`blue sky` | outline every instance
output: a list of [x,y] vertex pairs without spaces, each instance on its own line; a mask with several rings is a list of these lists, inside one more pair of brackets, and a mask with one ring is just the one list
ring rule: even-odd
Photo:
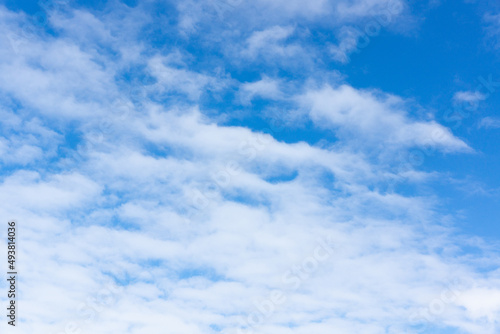
[[498,333],[500,329],[499,211],[500,125],[500,6],[496,1],[302,0],[71,1],[67,0],[21,1],[2,0],[0,12],[0,217],[17,220],[21,227],[21,324],[14,330],[1,323],[2,332],[37,333],[271,333],[275,334],[330,333]]

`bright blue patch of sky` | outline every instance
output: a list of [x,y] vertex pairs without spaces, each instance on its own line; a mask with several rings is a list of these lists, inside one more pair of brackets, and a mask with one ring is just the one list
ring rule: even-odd
[[215,282],[218,281],[225,280],[227,279],[223,276],[219,275],[213,268],[186,268],[188,269],[181,270],[178,275],[179,280],[180,279],[187,279],[197,277],[202,277],[206,279],[208,279]]

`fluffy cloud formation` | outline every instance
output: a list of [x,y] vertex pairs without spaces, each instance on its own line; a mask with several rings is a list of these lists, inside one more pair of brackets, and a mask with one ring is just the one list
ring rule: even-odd
[[437,147],[445,151],[466,151],[470,150],[467,144],[453,136],[449,130],[433,121],[417,121],[409,119],[404,109],[404,105],[402,100],[394,96],[389,95],[378,97],[373,92],[357,90],[347,85],[342,85],[335,89],[328,87],[319,90],[307,92],[301,99],[306,107],[310,109],[311,118],[320,126],[336,128],[341,136],[348,135],[363,141],[363,145],[370,147],[381,145],[387,148],[393,146],[399,147],[428,146]]
[[[167,330],[173,333],[381,333],[417,332],[421,329],[441,326],[474,334],[495,333],[500,311],[497,302],[479,303],[481,297],[500,294],[500,272],[483,269],[498,266],[498,256],[479,240],[458,236],[444,221],[450,218],[436,209],[440,201],[432,196],[400,193],[381,186],[393,179],[424,183],[428,173],[411,168],[395,171],[368,155],[364,145],[376,147],[372,154],[383,155],[385,151],[404,153],[410,148],[431,146],[448,153],[472,150],[438,122],[414,118],[403,99],[389,94],[357,89],[344,83],[315,86],[308,81],[296,83],[263,70],[257,79],[238,80],[239,71],[251,71],[265,52],[284,55],[291,50],[285,43],[295,29],[277,25],[272,14],[267,25],[236,37],[237,31],[248,29],[246,23],[224,30],[241,48],[236,54],[249,52],[245,62],[230,58],[236,53],[220,51],[214,59],[193,51],[192,44],[213,52],[213,45],[196,40],[189,44],[186,40],[203,21],[195,1],[177,5],[178,21],[168,28],[181,37],[176,45],[148,41],[150,20],[156,17],[144,7],[130,8],[118,4],[115,13],[70,9],[49,14],[54,33],[25,36],[20,29],[26,17],[3,8],[0,12],[4,34],[17,38],[14,48],[9,38],[2,39],[1,67],[2,136],[1,217],[17,218],[20,227],[21,317],[20,333],[53,333],[81,331],[96,333],[158,333]],[[249,105],[256,96],[270,104],[277,100],[284,101],[286,112],[299,114],[292,122],[312,122],[315,129],[335,132],[336,140],[315,143],[297,131],[291,140],[279,139],[281,134],[301,127],[297,123],[285,129],[271,118],[261,131],[249,124],[232,125],[225,117],[236,106],[223,104],[219,97]],[[350,21],[384,6],[385,1],[294,1],[281,16],[314,18],[328,9]],[[278,13],[285,2],[255,2]],[[314,69],[307,76],[320,81],[322,69]],[[147,31],[142,37],[138,27]]]

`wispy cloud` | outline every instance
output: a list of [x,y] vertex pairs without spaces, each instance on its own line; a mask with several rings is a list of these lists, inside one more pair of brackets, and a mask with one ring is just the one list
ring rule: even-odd
[[496,48],[500,47],[500,14],[497,14],[487,13],[484,18],[486,22],[487,26],[486,27],[487,36],[490,40],[495,48]]
[[242,103],[246,104],[250,103],[253,98],[259,97],[271,100],[278,100],[284,98],[284,95],[280,88],[280,83],[278,80],[274,80],[266,76],[260,80],[255,82],[245,83],[240,86],[240,96]]
[[500,120],[499,118],[489,117],[483,117],[479,122],[478,126],[481,128],[491,129],[500,128]]
[[482,101],[486,99],[485,95],[479,92],[475,91],[459,91],[461,92],[456,92],[453,98],[455,102],[466,102],[472,104]]

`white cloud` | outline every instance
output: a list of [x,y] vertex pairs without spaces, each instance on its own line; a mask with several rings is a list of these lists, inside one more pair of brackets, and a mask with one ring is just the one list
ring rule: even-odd
[[[4,93],[9,94],[14,98],[20,100],[26,107],[40,111],[44,114],[57,115],[61,117],[79,118],[85,115],[103,113],[102,102],[110,99],[117,92],[109,90],[115,87],[109,70],[103,68],[92,60],[92,55],[85,53],[75,44],[63,40],[45,41],[41,38],[32,41],[24,40],[23,47],[19,47],[18,52],[12,52],[3,57],[0,66],[0,70],[5,74],[0,80],[0,86]],[[2,47],[9,47],[4,43]]]
[[275,26],[265,30],[254,32],[247,40],[246,47],[241,53],[246,57],[254,58],[260,55],[275,57],[290,57],[297,53],[301,49],[295,45],[286,45],[284,41],[293,34],[294,30],[292,27],[287,27]]
[[480,101],[482,101],[486,99],[485,95],[479,92],[475,91],[462,91],[455,93],[455,94],[453,98],[455,102],[466,102],[470,104],[474,104]]
[[[337,43],[329,47],[334,60],[343,63],[348,63],[350,59],[349,55],[355,51],[359,51],[365,48],[370,44],[372,39],[377,37],[383,29],[394,27],[403,15],[405,10],[405,5],[403,1],[398,0],[380,1],[359,1],[355,2],[345,1],[338,1],[336,9],[341,21],[352,23],[341,26],[336,32]],[[411,22],[410,17],[406,16],[406,22]]]
[[330,46],[330,51],[334,59],[342,63],[347,63],[350,61],[349,54],[353,52],[358,49],[358,45],[359,39],[363,36],[363,32],[355,28],[346,26],[346,27],[341,28],[338,34],[338,45],[334,45]]
[[[353,22],[373,17],[390,15],[395,17],[403,13],[406,8],[404,1],[398,0],[314,0],[305,2],[300,0],[293,0],[289,1],[281,0],[268,1],[260,0],[251,3],[239,0],[222,0],[207,2],[204,7],[199,5],[199,1],[191,1],[187,3],[181,3],[178,7],[183,18],[190,17],[187,21],[199,23],[203,18],[203,14],[210,19],[231,20],[235,19],[242,20],[254,28],[264,23],[272,25],[295,22],[321,22],[332,26],[336,26],[345,22]],[[258,20],[262,13],[268,13],[266,20]],[[199,8],[207,8],[204,14]]]
[[0,110],[0,126],[3,136],[0,136],[0,161],[8,166],[19,165],[25,166],[31,164],[41,161],[49,157],[55,157],[57,154],[57,149],[62,140],[62,136],[56,132],[46,127],[41,120],[36,118],[30,119],[22,119],[28,114],[24,112],[16,113],[12,111],[8,111]]
[[[195,36],[217,44],[229,54],[242,56],[247,58],[265,60],[267,65],[271,59],[278,60],[280,64],[288,57],[286,64],[300,69],[309,63],[322,62],[318,57],[324,47],[331,48],[335,61],[348,62],[347,55],[359,44],[363,45],[385,28],[389,28],[395,31],[407,31],[406,25],[412,25],[414,21],[404,2],[400,0],[316,0],[305,2],[301,0],[285,1],[281,0],[269,1],[212,0],[207,2],[191,1],[181,2],[177,7],[180,13],[179,27],[182,37]],[[338,38],[337,46],[331,46],[328,42],[323,45],[308,43],[308,39],[292,39],[298,35],[312,37],[326,27]],[[344,33],[346,29],[356,32],[356,36],[348,36]],[[250,36],[245,43],[241,43],[241,36]],[[237,57],[231,57],[231,62],[238,63]],[[267,16],[263,20],[263,13]]]
[[488,37],[489,37],[492,42],[493,46],[497,48],[500,47],[500,14],[493,14],[489,13],[491,14],[486,14],[484,18],[487,24],[486,28],[487,36]]
[[240,99],[243,104],[248,104],[256,97],[261,97],[265,99],[276,100],[284,99],[284,95],[280,88],[280,81],[264,76],[261,80],[254,82],[245,83],[240,86]]
[[473,319],[480,319],[484,317],[490,321],[494,321],[500,317],[500,290],[495,290],[483,288],[475,288],[463,292],[463,294],[459,297],[458,304],[464,307]]
[[171,57],[155,57],[150,60],[148,64],[152,75],[158,79],[158,83],[157,88],[160,92],[164,92],[168,94],[175,93],[180,93],[185,94],[192,100],[196,100],[200,98],[203,92],[207,89],[213,89],[217,90],[221,88],[222,83],[207,75],[194,72],[184,68],[179,68],[168,63],[171,61]]
[[277,15],[277,17],[296,18],[302,18],[311,19],[323,16],[331,11],[331,3],[327,0],[314,0],[305,2],[298,0],[290,0],[292,1],[281,0],[267,1],[259,0],[255,2],[262,8],[271,11]]
[[405,8],[405,2],[401,0],[346,0],[348,1],[343,0],[339,1],[334,1],[337,15],[345,20],[349,20],[367,17],[374,18],[379,15],[386,16],[387,19],[391,20],[403,12]]
[[38,173],[30,171],[23,171],[21,170],[4,179],[0,186],[2,191],[1,200],[7,207],[16,208],[13,212],[20,210],[21,208],[34,209],[41,212],[46,211],[53,213],[60,209],[66,209],[78,207],[84,202],[93,201],[100,193],[101,187],[93,181],[82,175],[77,173],[52,175],[46,180],[42,179]]
[[360,141],[365,145],[369,147],[381,146],[386,149],[392,147],[401,147],[424,146],[436,147],[445,151],[470,151],[469,146],[455,136],[446,128],[433,121],[419,121],[410,119],[404,109],[404,104],[402,100],[392,95],[379,96],[369,91],[358,90],[346,85],[342,85],[336,88],[328,87],[317,90],[312,90],[308,92],[300,99],[305,108],[309,110],[311,118],[318,126],[336,129],[339,136],[350,136]]
[[478,123],[479,128],[483,128],[490,129],[500,128],[500,119],[492,117],[485,117],[480,120],[479,125]]

